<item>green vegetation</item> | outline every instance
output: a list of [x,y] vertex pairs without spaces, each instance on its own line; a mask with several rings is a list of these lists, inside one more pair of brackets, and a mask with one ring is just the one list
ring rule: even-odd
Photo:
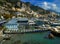
[[5,0],[8,2],[14,3],[15,2],[19,2],[21,0]]
[[13,15],[5,14],[2,16],[6,19],[12,18]]
[[3,1],[10,2],[16,2],[21,0],[0,0],[0,1],[5,2]]
[[[1,9],[1,11],[5,11],[6,13],[9,12],[10,13],[10,15],[6,15],[3,13],[3,15],[5,19],[12,18],[13,14],[15,17],[26,17],[29,18],[29,19],[33,17],[40,17],[40,14],[42,16],[44,15],[45,16],[45,15],[48,16],[48,14],[50,14],[50,11],[46,10],[42,8],[37,6],[34,6],[34,5],[30,4],[30,2],[26,2],[26,3],[25,2],[21,2],[20,0],[14,0],[12,1],[12,0],[0,0],[0,6],[1,6],[1,8],[4,8],[4,9]],[[17,14],[15,15],[15,12],[19,12],[22,13],[22,15],[17,16]],[[21,7],[24,7],[25,11],[22,10],[22,12],[21,11],[19,11],[21,9]],[[31,12],[32,14],[30,14]],[[36,15],[35,15],[36,12]],[[24,4],[24,6],[23,5]],[[16,8],[18,8],[16,9]],[[14,7],[14,8],[13,7]],[[12,8],[13,8],[13,9]],[[28,11],[28,12],[27,12]],[[33,12],[33,13],[32,12]]]
[[31,5],[30,7],[33,11],[38,12],[38,13],[44,15],[42,14],[46,14],[51,13],[49,11],[45,10],[44,9],[37,6]]

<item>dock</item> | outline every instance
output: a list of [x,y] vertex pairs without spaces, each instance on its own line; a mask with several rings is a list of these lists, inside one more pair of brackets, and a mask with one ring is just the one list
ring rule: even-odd
[[40,32],[49,31],[51,29],[47,27],[43,27],[39,29],[28,29],[16,30],[7,30],[2,33],[7,34],[16,34],[27,33],[33,33]]

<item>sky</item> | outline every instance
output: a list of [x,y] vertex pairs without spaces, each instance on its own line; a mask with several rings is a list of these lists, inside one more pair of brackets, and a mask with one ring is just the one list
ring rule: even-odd
[[58,12],[60,12],[60,0],[20,0],[24,2],[29,2],[34,5],[37,6],[41,7],[47,10],[50,9],[54,10]]

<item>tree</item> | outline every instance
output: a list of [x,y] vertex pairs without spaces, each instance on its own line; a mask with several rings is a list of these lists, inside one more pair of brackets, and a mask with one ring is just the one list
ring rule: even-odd
[[1,1],[7,1],[5,0],[0,0]]
[[26,5],[29,6],[30,6],[30,2],[26,2]]
[[19,2],[21,0],[5,0],[8,2],[15,3],[15,2]]
[[12,18],[13,15],[8,14],[4,14],[3,17],[6,19]]

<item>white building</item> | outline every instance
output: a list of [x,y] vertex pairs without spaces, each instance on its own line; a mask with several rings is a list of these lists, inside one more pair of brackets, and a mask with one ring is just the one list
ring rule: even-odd
[[6,22],[5,26],[7,29],[8,30],[15,30],[13,31],[18,30],[18,26],[20,25],[17,24],[17,20],[15,19],[10,20],[7,24]]

